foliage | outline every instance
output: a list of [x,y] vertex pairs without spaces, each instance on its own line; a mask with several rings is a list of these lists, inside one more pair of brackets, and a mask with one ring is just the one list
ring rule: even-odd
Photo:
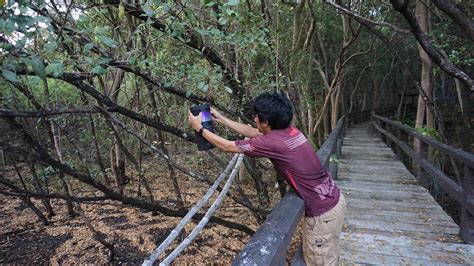
[[[170,1],[148,0],[139,5],[124,1],[74,1],[67,5],[53,1],[9,1],[0,8],[0,109],[14,112],[37,113],[29,117],[14,118],[24,132],[14,126],[4,115],[0,121],[0,128],[8,128],[8,132],[0,137],[0,145],[7,143],[25,149],[22,153],[29,160],[39,160],[33,153],[37,151],[21,137],[27,132],[53,159],[58,159],[57,149],[61,149],[64,165],[101,183],[109,175],[119,178],[119,164],[123,163],[122,175],[127,176],[128,167],[141,167],[142,159],[151,153],[147,146],[112,120],[116,119],[148,141],[157,144],[174,144],[175,150],[168,156],[177,162],[173,167],[195,177],[184,170],[180,140],[193,141],[187,121],[188,108],[192,105],[208,101],[232,119],[252,123],[245,111],[248,103],[255,95],[267,90],[281,90],[289,96],[295,108],[294,122],[316,146],[320,146],[331,129],[331,123],[346,112],[365,110],[398,104],[401,94],[418,94],[416,83],[420,67],[416,40],[410,35],[396,33],[392,28],[380,24],[385,22],[404,29],[408,27],[391,5],[377,1],[336,1],[341,5],[373,22],[372,27],[361,26],[356,20],[323,1],[242,1],[236,0],[216,1],[208,0]],[[472,69],[474,45],[465,38],[451,19],[433,10],[431,37],[437,48],[442,49],[451,61],[467,69]],[[444,96],[457,96],[454,81],[434,67],[435,93],[441,91]],[[35,161],[45,167],[37,174],[46,181],[57,177],[58,169],[47,163]],[[150,177],[133,176],[128,186],[140,185]],[[421,128],[420,133],[440,139],[433,128]],[[127,194],[117,180],[109,189]],[[339,163],[333,155],[330,160]],[[170,161],[160,160],[167,165]]]

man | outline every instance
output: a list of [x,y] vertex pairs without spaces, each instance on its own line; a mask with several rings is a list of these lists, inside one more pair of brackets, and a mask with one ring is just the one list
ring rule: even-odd
[[254,100],[255,121],[257,128],[234,121],[224,116],[211,107],[212,119],[250,139],[232,141],[225,139],[202,127],[200,116],[195,116],[189,111],[189,121],[194,130],[200,133],[208,141],[217,147],[227,152],[242,153],[249,157],[266,157],[270,159],[276,169],[297,192],[305,203],[305,213],[303,229],[303,252],[306,265],[336,265],[339,257],[339,242],[346,206],[344,197],[328,173],[321,164],[312,146],[301,132],[296,128],[290,125],[293,115],[291,103],[284,95],[277,93],[262,93]]

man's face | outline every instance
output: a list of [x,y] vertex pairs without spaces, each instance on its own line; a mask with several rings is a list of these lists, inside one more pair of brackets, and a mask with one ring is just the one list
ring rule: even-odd
[[257,129],[261,132],[263,133],[267,133],[268,122],[267,124],[266,122],[262,123],[260,121],[258,115],[255,115],[254,120],[256,124]]

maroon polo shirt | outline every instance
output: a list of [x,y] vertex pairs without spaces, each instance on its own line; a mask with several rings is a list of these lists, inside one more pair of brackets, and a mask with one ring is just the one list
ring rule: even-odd
[[244,155],[251,157],[265,157],[269,158],[279,173],[285,178],[286,182],[294,188],[305,202],[305,216],[310,217],[321,215],[334,207],[339,202],[340,191],[327,171],[322,166],[313,148],[307,139],[297,128],[291,126],[285,129],[273,130],[266,134],[250,139],[234,141]]

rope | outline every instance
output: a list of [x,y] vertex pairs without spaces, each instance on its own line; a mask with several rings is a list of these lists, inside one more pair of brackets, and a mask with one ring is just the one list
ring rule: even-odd
[[183,240],[179,246],[169,255],[160,264],[160,266],[166,266],[170,265],[173,260],[187,247],[202,230],[209,221],[209,219],[217,209],[223,200],[227,193],[238,171],[240,165],[245,155],[240,154],[238,160],[233,169],[231,174],[228,179],[223,189],[216,200],[208,210],[205,215],[196,227],[188,236],[185,240]]
[[207,203],[212,195],[216,190],[218,186],[221,182],[227,175],[234,165],[238,157],[236,153],[228,164],[226,168],[215,181],[213,185],[209,189],[206,193],[191,209],[179,223],[171,232],[167,238],[161,243],[159,247],[154,250],[147,259],[143,262],[142,266],[151,266],[156,260],[176,238],[180,233],[185,226],[197,212],[203,206]]

